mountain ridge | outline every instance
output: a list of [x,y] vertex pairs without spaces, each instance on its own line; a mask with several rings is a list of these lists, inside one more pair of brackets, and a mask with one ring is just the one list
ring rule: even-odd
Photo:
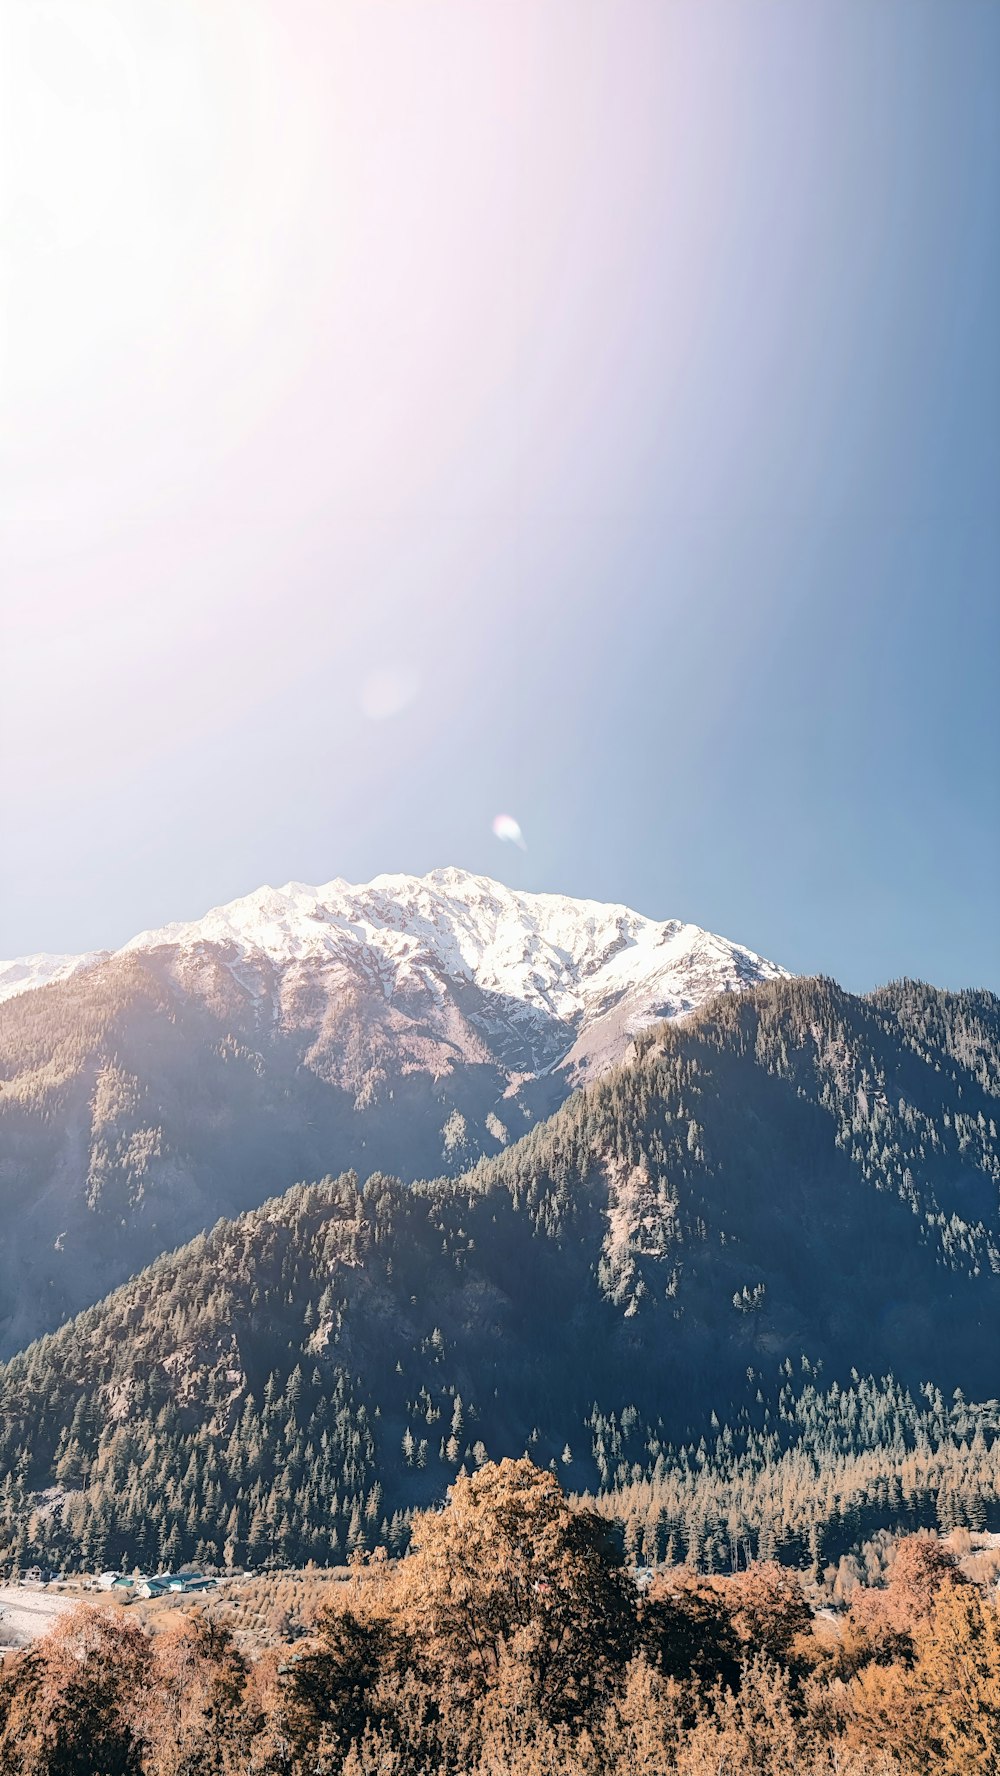
[[0,1351],[15,1349],[222,1215],[236,1214],[302,1177],[380,1168],[408,1179],[460,1170],[482,1153],[495,1152],[621,1056],[637,1033],[664,1015],[684,1015],[717,992],[735,992],[785,972],[746,949],[678,921],[654,922],[621,906],[512,892],[486,878],[450,869],[422,878],[381,876],[372,884],[258,890],[193,922],[144,932],[112,954],[80,959],[52,958],[65,977],[12,995],[0,1007],[0,1206],[7,1234],[0,1251]]
[[[765,1466],[804,1426],[797,1382],[827,1389],[812,1454],[788,1458],[810,1481],[792,1531],[835,1549],[850,1545],[858,1522],[947,1523],[959,1483],[973,1510],[996,1516],[996,1407],[949,1419],[940,1401],[958,1387],[975,1400],[995,1394],[994,1330],[1000,1318],[1000,1154],[1000,1001],[988,993],[947,994],[907,981],[858,999],[827,981],[794,979],[715,999],[690,1019],[638,1035],[632,1057],[579,1092],[517,1142],[461,1175],[404,1185],[380,1174],[299,1185],[234,1220],[223,1220],[0,1369],[0,1431],[8,1454],[28,1453],[24,1487],[3,1506],[10,1546],[54,1558],[219,1558],[231,1542],[240,1560],[320,1558],[440,1495],[461,1464],[528,1449],[539,1462],[565,1465],[574,1487],[671,1485],[676,1468],[698,1475],[697,1441],[758,1436]],[[927,1431],[890,1389],[861,1399],[854,1367],[913,1389],[932,1382],[942,1456],[913,1464]],[[727,1546],[726,1514],[705,1524],[694,1496],[678,1499],[655,1533]],[[845,1412],[886,1415],[872,1446],[891,1437],[894,1504],[877,1455],[861,1474],[845,1459],[861,1434]],[[739,1510],[762,1548],[782,1485],[780,1464],[767,1502],[747,1483]],[[987,1438],[970,1466],[968,1441],[978,1424]],[[811,1488],[815,1462],[828,1463],[819,1495]]]
[[751,950],[682,920],[654,921],[626,906],[555,894],[513,891],[492,879],[448,866],[421,877],[385,873],[360,886],[337,878],[316,888],[293,881],[276,890],[267,885],[190,921],[177,921],[142,931],[114,951],[87,952],[77,957],[43,954],[0,962],[0,1001],[132,952],[196,953],[209,945],[224,955],[236,978],[253,994],[261,992],[260,979],[240,977],[239,964],[258,966],[262,958],[280,970],[314,962],[329,965],[363,956],[372,975],[387,991],[433,985],[435,972],[467,979],[483,990],[517,1000],[533,1010],[586,1026],[624,995],[643,995],[632,1011],[636,1018],[683,1014],[714,990],[789,973]]

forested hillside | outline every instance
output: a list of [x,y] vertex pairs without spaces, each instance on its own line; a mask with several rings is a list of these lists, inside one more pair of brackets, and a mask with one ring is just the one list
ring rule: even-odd
[[[506,1123],[494,1112],[510,1080],[467,1028],[464,1045],[428,1044],[421,1066],[394,1047],[371,1004],[353,988],[331,1003],[320,991],[299,994],[279,1025],[219,962],[200,958],[198,993],[180,984],[162,957],[125,954],[93,971],[0,1003],[0,1206],[5,1230],[0,1257],[0,1351],[8,1353],[98,1299],[126,1277],[224,1214],[235,1216],[302,1178],[321,1176],[335,1166],[389,1167],[404,1178],[464,1167],[471,1152],[494,1151],[525,1128],[529,1104],[503,1105]],[[559,1103],[567,1087],[542,1085],[535,1095],[546,1110]]]
[[361,1542],[404,1546],[409,1510],[441,1496],[460,1468],[525,1450],[627,1524],[633,1549],[723,1567],[748,1553],[826,1560],[885,1522],[992,1525],[998,1496],[996,1351],[1000,1301],[997,1217],[1000,1009],[990,994],[947,995],[907,983],[858,1000],[825,981],[771,983],[640,1040],[635,1055],[514,1146],[459,1178],[408,1187],[383,1175],[303,1186],[198,1238],[0,1370],[0,1501],[7,1560],[168,1563],[183,1557],[242,1563],[336,1558]]
[[0,1257],[0,1356],[23,1346],[219,1217],[243,1212],[295,1182],[347,1169],[390,1171],[405,1179],[457,1172],[500,1149],[623,1056],[632,1029],[692,1010],[722,991],[736,991],[785,971],[742,947],[681,921],[655,922],[622,907],[549,894],[520,894],[465,871],[445,868],[422,878],[383,876],[364,886],[265,888],[191,922],[142,933],[112,956],[73,958],[36,957],[0,968],[0,1027],[0,1206],[6,1234]]

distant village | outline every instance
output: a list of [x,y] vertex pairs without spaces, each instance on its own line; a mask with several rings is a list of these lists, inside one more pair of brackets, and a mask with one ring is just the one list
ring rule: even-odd
[[[184,1569],[176,1573],[142,1574],[139,1570],[127,1575],[116,1571],[103,1571],[91,1581],[93,1587],[102,1591],[114,1592],[127,1602],[137,1598],[149,1599],[171,1594],[186,1594],[201,1593],[216,1588],[217,1580],[194,1569]],[[37,1566],[26,1570],[20,1579],[24,1585],[37,1585],[56,1583],[67,1578],[65,1574],[45,1571]]]

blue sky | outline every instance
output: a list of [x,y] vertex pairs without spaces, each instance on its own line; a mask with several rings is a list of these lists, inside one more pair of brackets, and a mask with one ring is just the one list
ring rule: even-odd
[[[705,924],[787,963],[862,988],[902,973],[1000,988],[1000,501],[1000,10],[983,0],[504,1],[247,5],[84,0],[39,11],[14,0],[17,140],[30,147],[5,194],[7,384],[0,527],[3,615],[0,954],[107,946],[260,885],[459,864],[523,886],[602,897]],[[490,823],[503,810],[521,821],[527,850],[500,845]]]

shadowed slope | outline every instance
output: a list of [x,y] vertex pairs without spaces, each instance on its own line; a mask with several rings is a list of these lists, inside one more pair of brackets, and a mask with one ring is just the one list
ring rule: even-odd
[[109,1535],[150,1557],[149,1538],[174,1537],[172,1552],[231,1539],[256,1559],[267,1542],[300,1559],[439,1494],[462,1462],[527,1449],[542,1462],[572,1455],[574,1484],[593,1484],[622,1457],[599,1450],[594,1418],[612,1414],[642,1473],[656,1446],[699,1433],[712,1406],[727,1425],[754,1403],[760,1379],[802,1359],[842,1382],[856,1369],[983,1395],[996,1392],[995,1331],[1000,1319],[996,1216],[998,1007],[991,995],[945,995],[910,984],[857,1000],[827,982],[781,982],[712,1005],[691,1022],[642,1037],[634,1058],[582,1092],[514,1147],[457,1179],[406,1187],[384,1176],[303,1186],[193,1242],[9,1364],[0,1377],[3,1466],[27,1452],[26,1496],[10,1506],[13,1525],[39,1487],[69,1487],[63,1534],[79,1548]]

